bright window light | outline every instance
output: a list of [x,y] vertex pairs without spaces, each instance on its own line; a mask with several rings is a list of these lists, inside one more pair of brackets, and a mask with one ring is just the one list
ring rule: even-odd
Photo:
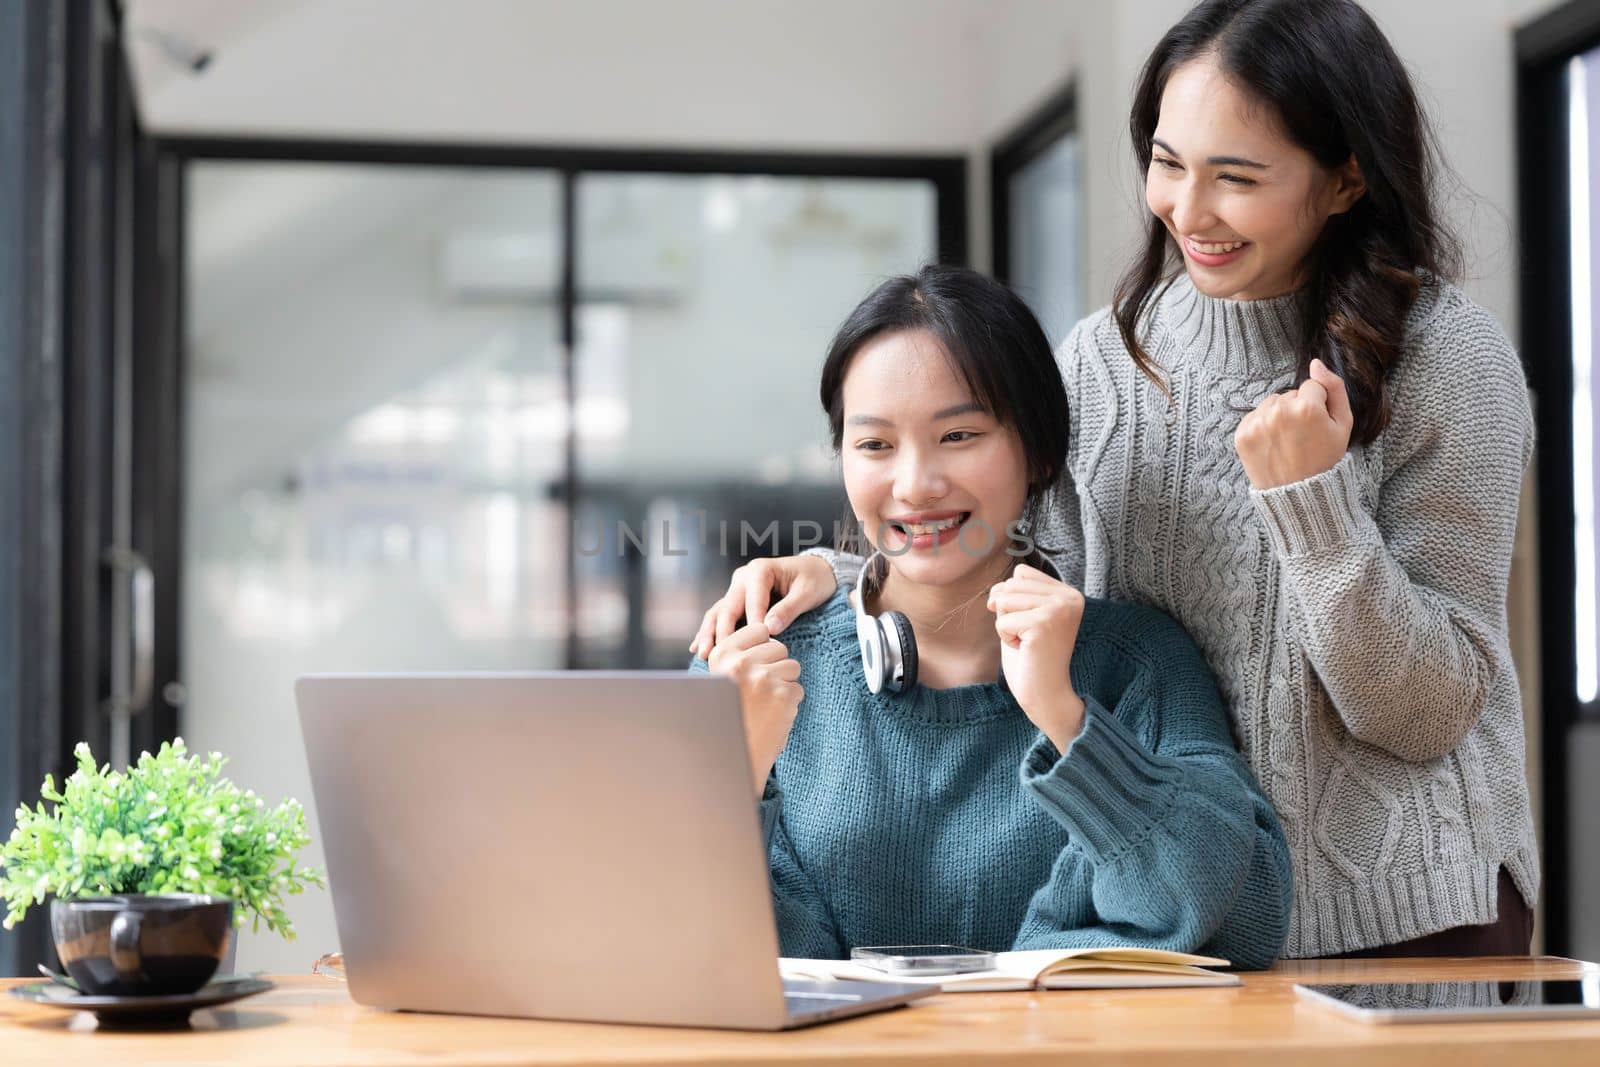
[[1585,57],[1578,56],[1568,66],[1571,251],[1572,363],[1572,430],[1576,574],[1576,688],[1580,702],[1592,702],[1600,689],[1600,665],[1597,660],[1596,558],[1594,480],[1594,437],[1591,371],[1592,355],[1589,131],[1587,75]]

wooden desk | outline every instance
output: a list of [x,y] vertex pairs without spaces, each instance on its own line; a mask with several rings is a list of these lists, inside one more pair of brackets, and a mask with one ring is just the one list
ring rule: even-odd
[[1600,1022],[1525,1022],[1370,1026],[1298,1002],[1290,987],[1296,981],[1565,978],[1598,972],[1574,961],[1524,958],[1503,960],[1292,962],[1267,973],[1246,975],[1243,988],[943,995],[900,1010],[789,1033],[762,1034],[390,1013],[355,1006],[338,980],[311,976],[278,977],[279,988],[231,1007],[196,1013],[189,1033],[96,1033],[93,1018],[0,997],[0,1061],[4,1066],[94,1064],[226,1064],[232,1067],[353,1065],[690,1064],[952,1064],[973,1062],[1015,1064],[1294,1064],[1423,1065],[1600,1064]]

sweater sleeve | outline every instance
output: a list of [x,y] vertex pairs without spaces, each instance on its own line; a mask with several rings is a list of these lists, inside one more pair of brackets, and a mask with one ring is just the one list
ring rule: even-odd
[[[782,825],[782,795],[774,773],[769,777],[759,804],[760,822],[769,865],[770,885],[779,936],[781,956],[820,959],[840,959],[845,957],[840,936],[821,895],[799,861]],[[704,658],[693,657],[688,669],[691,674],[709,675],[709,664]]]
[[800,555],[817,555],[830,565],[839,588],[856,585],[865,562],[865,557],[837,551],[823,547],[812,547],[803,551]]
[[[1127,687],[1114,713],[1087,695],[1085,726],[1063,755],[1042,735],[1025,758],[1020,776],[1037,803],[1070,833],[1071,841],[1052,867],[1050,878],[1034,895],[1016,937],[1015,948],[1054,948],[1132,945],[1217,955],[1244,969],[1265,968],[1275,960],[1287,935],[1291,904],[1291,871],[1288,849],[1274,811],[1233,746],[1220,697],[1196,650],[1152,666],[1141,682]],[[1131,716],[1177,723],[1154,747],[1144,744],[1125,720]]]
[[1369,510],[1361,497],[1365,457],[1350,452],[1330,471],[1283,487],[1251,493],[1297,606],[1305,651],[1344,725],[1355,738],[1415,763],[1435,759],[1457,748],[1485,709],[1495,682],[1512,669],[1505,603],[1523,477],[1532,449],[1532,416],[1526,386],[1517,357],[1486,312],[1470,307],[1434,327],[1428,341],[1407,354],[1392,377],[1394,419],[1384,435],[1386,475]]
[[1032,900],[1016,939],[1019,949],[1135,944],[1219,956],[1242,968],[1264,968],[1278,957],[1290,925],[1291,893],[1290,853],[1274,810],[1238,752],[1216,679],[1196,645],[1179,623],[1154,609],[1092,601],[1084,622],[1093,637],[1081,637],[1072,655],[1072,679],[1087,708],[1082,730],[1063,754],[1041,735],[1022,761],[1021,781],[1040,808],[1068,831],[1070,839]]

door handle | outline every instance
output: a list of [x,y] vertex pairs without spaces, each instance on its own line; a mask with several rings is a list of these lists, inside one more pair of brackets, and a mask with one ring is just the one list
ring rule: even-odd
[[129,610],[131,657],[127,692],[113,693],[108,704],[111,710],[134,714],[144,709],[149,703],[153,693],[155,672],[155,585],[153,572],[144,557],[134,550],[113,546],[105,550],[102,559],[115,573],[129,577]]

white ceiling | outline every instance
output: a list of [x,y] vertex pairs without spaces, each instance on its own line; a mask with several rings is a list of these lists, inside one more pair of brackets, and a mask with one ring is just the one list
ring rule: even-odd
[[[346,0],[126,0],[126,38],[145,128],[162,134],[718,148],[901,152],[969,150],[1065,79],[1071,63],[1073,17],[1082,0]],[[204,71],[192,72],[158,44],[158,33],[213,53]]]

